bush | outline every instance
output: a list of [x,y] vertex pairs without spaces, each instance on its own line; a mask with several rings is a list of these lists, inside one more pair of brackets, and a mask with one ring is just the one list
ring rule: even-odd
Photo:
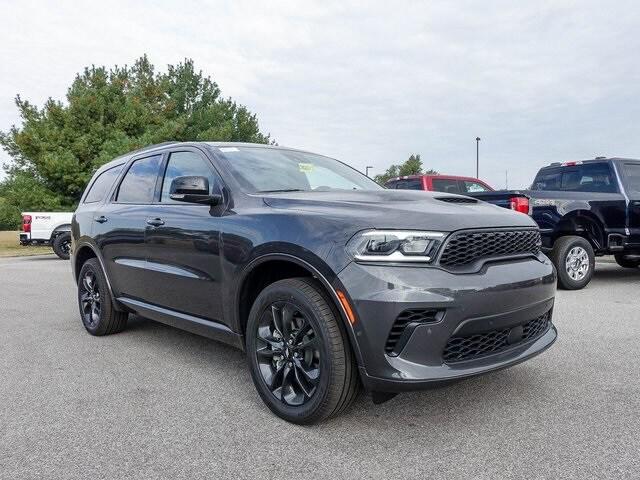
[[0,231],[7,230],[18,230],[20,227],[22,222],[20,209],[17,207],[8,203],[6,199],[0,197]]

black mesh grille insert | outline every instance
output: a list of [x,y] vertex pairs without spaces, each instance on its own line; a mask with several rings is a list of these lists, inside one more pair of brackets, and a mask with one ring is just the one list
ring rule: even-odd
[[408,326],[412,324],[416,325],[438,321],[439,317],[438,316],[439,310],[429,309],[410,309],[402,312],[396,319],[391,329],[385,345],[385,352],[392,355],[396,347],[401,347],[397,344]]
[[464,204],[473,204],[479,202],[475,199],[464,197],[436,197],[436,199],[445,202],[449,203]]
[[494,330],[463,337],[451,337],[445,347],[443,354],[443,359],[445,363],[450,363],[458,361],[474,359],[486,355],[499,352],[505,349],[534,339],[542,335],[549,328],[550,324],[551,313],[548,312],[520,326],[506,328],[501,330]]
[[440,265],[451,268],[466,266],[479,260],[510,255],[531,253],[539,254],[541,243],[540,232],[536,229],[530,230],[506,230],[484,231],[468,231],[456,233],[447,241],[439,261]]

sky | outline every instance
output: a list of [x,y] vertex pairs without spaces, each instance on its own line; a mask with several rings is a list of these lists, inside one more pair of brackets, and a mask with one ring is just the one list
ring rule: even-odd
[[[90,65],[130,65],[145,52],[158,69],[191,57],[197,68],[217,82],[222,91],[257,114],[262,132],[268,132],[279,143],[336,157],[362,171],[372,165],[371,175],[382,173],[390,164],[403,162],[412,153],[420,153],[425,167],[444,173],[475,176],[476,136],[480,137],[480,177],[497,188],[519,188],[529,186],[538,168],[551,162],[610,156],[640,157],[640,132],[636,123],[640,115],[640,3],[631,1],[474,1],[340,2],[253,1],[53,2],[0,0],[4,19],[0,34],[0,131],[21,123],[14,102],[15,94],[40,106],[49,97],[62,100],[76,73]],[[2,151],[0,163],[10,158]]]

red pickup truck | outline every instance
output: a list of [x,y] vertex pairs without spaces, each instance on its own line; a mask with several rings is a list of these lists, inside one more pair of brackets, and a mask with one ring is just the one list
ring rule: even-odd
[[434,191],[465,195],[471,195],[481,200],[490,202],[505,208],[509,208],[525,214],[530,214],[530,206],[528,196],[518,191],[511,191],[507,196],[502,192],[495,192],[493,188],[484,182],[476,178],[459,176],[445,175],[412,175],[392,178],[383,185],[390,189],[404,189]]
[[446,175],[413,175],[409,176],[396,177],[389,180],[383,185],[390,189],[410,189],[415,190],[438,191],[448,193],[462,194],[491,191],[495,191],[492,187],[477,178]]

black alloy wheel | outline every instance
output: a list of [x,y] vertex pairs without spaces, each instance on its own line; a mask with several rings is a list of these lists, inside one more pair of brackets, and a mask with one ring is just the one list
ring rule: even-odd
[[256,334],[256,354],[260,372],[265,383],[275,398],[288,405],[299,406],[311,399],[318,386],[321,370],[321,352],[319,346],[319,340],[313,328],[302,312],[292,302],[275,302],[263,312]]
[[352,404],[359,390],[360,382],[358,371],[345,326],[333,302],[318,280],[304,277],[280,280],[265,287],[257,296],[250,311],[246,329],[246,348],[249,366],[254,384],[261,398],[272,412],[287,421],[300,424],[312,424],[341,413]]
[[100,292],[96,275],[93,270],[87,269],[81,279],[79,284],[80,308],[83,324],[89,329],[95,329],[100,320],[101,308],[101,301]]
[[100,336],[120,332],[126,327],[128,312],[116,309],[113,299],[108,288],[108,283],[97,258],[91,258],[82,265],[78,278],[78,301],[81,320],[86,330],[93,335]]

